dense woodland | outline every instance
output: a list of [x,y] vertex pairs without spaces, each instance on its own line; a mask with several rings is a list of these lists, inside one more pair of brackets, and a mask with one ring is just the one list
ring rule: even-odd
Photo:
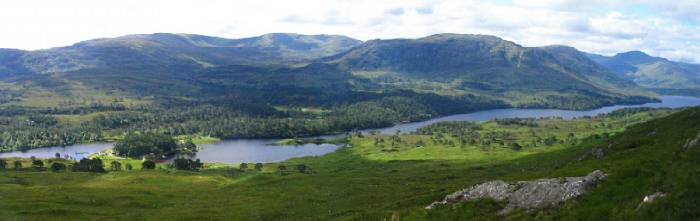
[[[127,108],[122,105],[94,105],[82,107],[33,109],[15,109],[7,108],[0,111],[0,151],[24,150],[37,147],[69,145],[79,143],[104,142],[125,134],[137,132],[155,133],[169,135],[199,134],[221,138],[257,138],[298,137],[348,131],[355,129],[382,127],[401,122],[421,120],[436,116],[492,108],[505,107],[503,103],[468,96],[458,97],[446,97],[434,95],[408,94],[369,99],[349,104],[331,104],[319,108],[326,110],[319,113],[308,113],[294,107],[280,110],[266,104],[240,104],[236,102],[212,102],[163,100],[168,101],[149,105],[140,105]],[[57,116],[70,115],[80,119],[72,122],[59,121]]]

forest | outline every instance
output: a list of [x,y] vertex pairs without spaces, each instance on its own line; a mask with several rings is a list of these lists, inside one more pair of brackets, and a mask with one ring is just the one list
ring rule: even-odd
[[163,134],[171,136],[196,134],[221,138],[292,138],[350,131],[356,129],[383,127],[402,122],[422,120],[437,116],[503,107],[507,106],[501,102],[470,96],[449,97],[430,94],[405,93],[392,96],[372,98],[352,103],[330,104],[318,107],[322,111],[310,112],[297,105],[288,105],[281,109],[265,103],[243,103],[223,100],[211,101],[187,101],[165,98],[154,104],[125,106],[117,104],[97,104],[79,107],[25,108],[0,108],[0,151],[26,150],[33,148],[51,146],[61,146],[82,143],[107,142],[117,140],[126,134],[138,132]]

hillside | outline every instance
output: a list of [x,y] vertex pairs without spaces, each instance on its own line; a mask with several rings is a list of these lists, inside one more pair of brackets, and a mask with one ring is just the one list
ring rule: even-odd
[[[261,169],[239,169],[238,165],[209,164],[200,171],[179,171],[162,164],[155,170],[140,170],[140,160],[116,160],[134,165],[136,169],[93,173],[63,171],[52,172],[30,167],[28,161],[20,160],[24,168],[14,170],[11,163],[5,171],[0,172],[0,191],[4,205],[0,210],[0,216],[12,219],[33,219],[50,220],[111,218],[121,220],[146,220],[172,218],[190,219],[257,220],[509,220],[692,220],[698,216],[696,199],[700,197],[698,175],[699,146],[690,141],[697,140],[700,127],[700,111],[697,107],[680,111],[636,109],[619,111],[603,116],[570,120],[550,119],[506,119],[481,123],[461,122],[442,122],[425,127],[415,133],[396,136],[389,135],[355,134],[348,140],[352,146],[324,156],[299,158],[277,163],[264,164]],[[555,207],[531,211],[515,210],[503,216],[497,213],[505,206],[502,202],[486,199],[441,206],[427,211],[425,206],[449,193],[476,184],[492,180],[515,181],[568,176],[581,176],[599,169],[609,175],[590,191]],[[650,203],[641,203],[645,197],[656,193],[666,194]],[[521,143],[521,149],[514,149],[512,143]],[[115,158],[107,158],[104,163],[108,166]],[[298,165],[305,165],[301,173]]]
[[355,76],[372,80],[385,88],[402,88],[446,94],[477,94],[504,99],[517,106],[549,106],[554,107],[576,100],[596,101],[598,105],[631,101],[630,97],[648,95],[631,83],[612,74],[590,60],[581,52],[573,48],[560,46],[555,47],[527,48],[494,36],[447,34],[440,34],[417,39],[373,40],[344,53],[323,59],[325,63],[336,64],[342,69],[352,72]]
[[599,55],[589,54],[589,57],[596,62],[619,76],[633,81],[641,86],[652,89],[660,93],[671,94],[700,95],[700,65],[671,61],[664,58],[656,57],[651,56],[639,51],[629,51],[631,52],[620,53],[611,57]]

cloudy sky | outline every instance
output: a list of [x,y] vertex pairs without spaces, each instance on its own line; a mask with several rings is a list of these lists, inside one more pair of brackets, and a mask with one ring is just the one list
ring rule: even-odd
[[637,50],[679,61],[700,63],[700,4],[695,0],[638,0],[617,1],[611,0],[499,0],[491,1],[447,0],[386,1],[380,0],[306,0],[282,1],[168,0],[9,0],[0,2],[0,48],[38,49],[68,45],[82,40],[104,37],[114,37],[128,34],[164,32],[201,34],[232,38],[255,36],[272,32],[290,32],[306,34],[341,34],[362,40],[396,38],[415,38],[437,33],[467,33],[496,35],[526,46],[537,46],[560,44],[573,46],[581,50],[610,55],[621,51]]

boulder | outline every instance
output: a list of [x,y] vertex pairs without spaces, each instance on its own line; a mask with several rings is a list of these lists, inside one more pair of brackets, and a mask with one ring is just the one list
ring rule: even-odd
[[592,158],[599,159],[605,156],[605,152],[603,148],[596,147],[594,148],[593,148],[589,151],[588,151],[578,158],[579,161],[586,160],[584,159]]
[[507,201],[506,207],[498,213],[505,214],[515,209],[524,209],[529,211],[536,209],[554,207],[563,202],[581,195],[585,193],[596,185],[600,180],[604,179],[607,175],[597,169],[586,176],[580,177],[548,178],[529,181],[521,181],[514,184],[510,184],[499,180],[486,182],[454,193],[446,196],[443,200],[434,202],[425,208],[431,209],[438,205],[472,200],[482,198],[491,198],[500,201]]
[[649,195],[645,196],[638,206],[635,211],[638,211],[643,205],[652,203],[653,202],[657,199],[660,198],[667,196],[667,194],[663,192],[656,192],[656,193]]
[[700,132],[698,132],[697,136],[694,138],[690,140],[688,140],[684,146],[684,149],[689,149],[697,145],[700,141]]

